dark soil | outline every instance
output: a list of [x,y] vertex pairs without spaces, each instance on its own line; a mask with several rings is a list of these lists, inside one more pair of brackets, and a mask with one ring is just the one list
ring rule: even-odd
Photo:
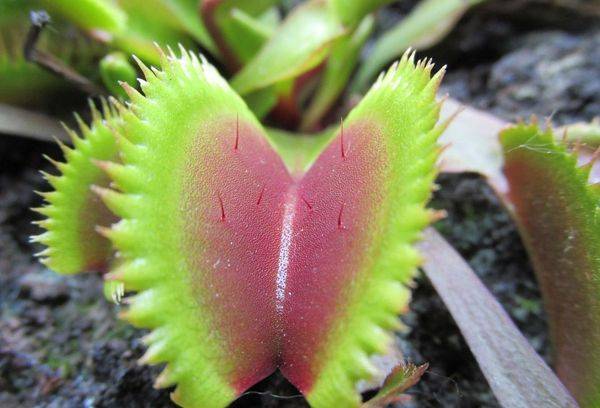
[[[144,351],[139,339],[144,334],[115,318],[119,308],[103,299],[100,275],[59,277],[34,260],[33,253],[40,249],[28,243],[28,236],[37,231],[30,223],[36,217],[28,209],[42,202],[32,191],[48,189],[37,170],[49,168],[40,155],[60,156],[58,149],[48,144],[7,137],[0,137],[0,407],[171,407],[167,390],[157,391],[152,388],[153,379],[161,369],[137,365],[136,361]],[[592,31],[595,21],[570,8],[562,8],[543,1],[502,1],[486,4],[469,13],[449,38],[426,54],[449,66],[444,88],[454,97],[493,112],[509,120],[535,113],[541,116],[553,114],[559,124],[588,119],[600,114],[600,32]],[[440,187],[432,206],[448,210],[448,217],[436,226],[469,262],[488,287],[498,298],[535,348],[548,360],[550,354],[545,317],[535,279],[514,225],[490,189],[476,176],[443,176],[438,179]],[[403,318],[409,329],[398,336],[407,359],[416,362],[429,362],[431,367],[420,383],[410,391],[414,407],[494,407],[498,405],[451,317],[427,280],[420,275],[417,280],[410,312]],[[298,393],[277,374],[259,384],[233,405],[237,407],[280,406],[297,407],[306,405]],[[381,16],[388,25],[406,12],[407,8],[398,8]],[[586,2],[564,1],[576,5]]]

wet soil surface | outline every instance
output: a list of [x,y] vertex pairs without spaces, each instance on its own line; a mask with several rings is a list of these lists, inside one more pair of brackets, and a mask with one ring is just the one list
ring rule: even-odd
[[[48,190],[38,170],[50,170],[40,155],[60,156],[60,151],[51,145],[2,136],[0,140],[0,407],[171,407],[168,390],[155,391],[151,384],[161,368],[136,365],[144,349],[139,339],[144,333],[117,320],[118,307],[103,299],[101,277],[96,275],[61,277],[47,270],[34,259],[33,253],[41,249],[28,243],[28,236],[37,231],[30,222],[36,218],[29,208],[42,203],[32,190]],[[541,116],[553,114],[555,121],[561,124],[590,119],[600,113],[600,33],[592,30],[594,23],[569,7],[553,9],[542,1],[494,1],[469,13],[450,37],[438,46],[423,54],[450,65],[444,87],[452,96],[511,120],[535,113]],[[448,217],[437,224],[438,228],[469,262],[490,290],[494,293],[535,348],[550,362],[550,352],[545,318],[536,282],[515,227],[490,189],[476,176],[442,175],[438,181],[441,187],[431,205],[448,210]],[[397,336],[407,359],[418,363],[428,361],[431,367],[421,382],[410,391],[413,407],[498,407],[497,403],[451,317],[427,280],[418,276],[410,311],[403,319],[408,329]],[[307,405],[294,389],[277,374],[258,385],[235,403],[236,407],[299,407]],[[383,24],[389,24],[408,10],[405,5],[382,16]]]

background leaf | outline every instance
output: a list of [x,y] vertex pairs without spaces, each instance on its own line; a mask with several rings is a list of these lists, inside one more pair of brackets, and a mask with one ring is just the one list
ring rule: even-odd
[[394,1],[395,0],[355,0],[351,1],[343,0],[328,0],[343,24],[352,27],[360,22],[365,16],[381,7]]
[[360,53],[364,44],[372,32],[374,27],[374,18],[368,15],[359,25],[354,32],[347,34],[336,42],[332,48],[331,53],[327,59],[326,65],[315,94],[312,98],[309,106],[303,116],[301,127],[302,131],[312,131],[318,123],[332,106],[343,91],[347,84],[350,77],[354,70],[359,59]]
[[319,64],[325,59],[334,40],[345,32],[339,22],[323,1],[317,0],[312,0],[296,8],[286,19],[270,39],[253,59],[232,79],[231,83],[235,90],[242,95],[267,87],[282,81],[295,78]]
[[359,92],[366,88],[369,82],[383,67],[410,47],[420,50],[432,46],[447,34],[461,17],[470,7],[484,0],[422,0],[409,15],[399,22],[396,26],[385,33],[379,38],[358,72],[351,86],[352,92]]
[[[254,18],[258,20],[260,16],[277,4],[278,0],[255,0],[251,1],[241,0],[204,0],[201,5],[201,17],[210,32],[219,49],[219,53],[231,72],[237,71],[241,66],[249,61],[255,54],[259,47],[256,29],[259,22],[257,21],[252,25],[248,24],[248,18]],[[247,16],[240,21],[241,14]],[[233,16],[237,9],[237,18]],[[247,36],[250,30],[251,35]]]
[[449,121],[448,126],[440,138],[440,143],[445,147],[440,156],[440,171],[452,173],[472,172],[477,173],[485,177],[489,183],[499,195],[505,198],[508,188],[507,182],[502,169],[504,162],[501,145],[499,139],[499,133],[508,123],[486,112],[462,104],[448,97],[442,106],[440,117],[441,121]]
[[497,399],[503,407],[542,408],[576,408],[578,405],[552,371],[529,344],[494,297],[485,287],[466,262],[434,229],[430,228],[425,232],[423,241],[418,245],[425,258],[423,269],[450,312],[474,355]]

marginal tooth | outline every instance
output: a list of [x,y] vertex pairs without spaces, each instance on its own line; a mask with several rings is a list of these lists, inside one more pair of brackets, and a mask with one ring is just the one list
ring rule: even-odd
[[[90,132],[91,130],[89,126],[85,123],[78,113],[74,113],[74,116],[80,130],[82,134],[86,134]],[[75,140],[74,143],[75,145]]]
[[176,379],[174,373],[168,365],[159,375],[156,379],[153,385],[154,389],[160,389],[169,387],[175,385]]
[[153,44],[155,48],[159,55],[161,61],[161,65],[165,65],[163,64],[167,62],[167,56],[162,48],[157,42],[153,42]]
[[155,342],[150,344],[148,348],[144,354],[138,360],[138,365],[149,365],[161,363],[164,359],[163,355],[165,347],[162,342]]
[[48,219],[43,219],[45,220],[35,220],[30,223],[34,225],[35,225],[41,228],[48,229],[49,225],[51,224]]
[[47,242],[51,237],[52,236],[50,232],[47,231],[43,233],[38,235],[34,235],[29,237],[29,242],[32,243],[36,243]]
[[178,44],[178,48],[182,57],[185,56],[189,56],[189,54],[185,47],[179,42]]
[[352,368],[355,374],[359,378],[370,378],[377,374],[377,370],[370,360],[367,354],[361,350],[357,350],[353,353],[352,364]]
[[106,299],[116,304],[120,304],[122,298],[124,294],[124,283],[117,281],[109,281],[105,280],[104,285],[104,295]]
[[[51,193],[56,193],[52,191],[50,192],[44,192],[36,190],[32,191],[37,195],[41,197],[48,202],[50,201],[53,196]],[[41,211],[48,211],[43,209],[46,208],[51,208],[48,206],[45,207],[40,207],[39,209],[40,211],[39,212],[43,214]]]
[[116,248],[117,248],[121,251],[127,251],[132,250],[137,242],[136,227],[135,221],[126,219],[121,219],[110,227],[98,225],[95,228],[96,232],[102,236],[110,240]]
[[44,257],[46,257],[51,254],[51,250],[48,248],[47,248],[43,250],[34,254],[34,256],[39,258]]
[[98,121],[102,121],[104,117],[104,119],[110,119],[114,116],[114,112],[108,99],[104,97],[100,97],[101,111],[101,116]]
[[113,96],[112,95],[108,97],[109,108],[111,112],[111,114],[117,115],[119,110],[118,108],[121,104],[122,105],[120,101]]
[[125,194],[114,191],[116,190],[109,189],[94,185],[92,185],[91,190],[100,197],[107,207],[115,214],[122,218],[129,218],[133,215],[131,213],[138,207],[138,200],[136,196],[129,194]]
[[[64,157],[68,157],[71,153],[74,150],[72,149],[66,145],[60,140],[54,136],[53,135],[53,139],[57,144],[62,152]],[[71,137],[70,133],[74,131],[69,128],[62,122],[61,123],[62,127],[64,128],[67,134]]]
[[139,101],[141,99],[145,97],[138,91],[128,83],[123,81],[119,81],[119,84],[124,90],[131,100],[135,101]]
[[112,233],[113,232],[111,228],[109,227],[101,226],[97,225],[96,227],[95,225],[95,231],[102,236],[108,239],[111,239]]
[[139,291],[147,289],[160,280],[160,274],[157,273],[155,269],[148,267],[147,262],[142,258],[138,258],[133,261],[129,261],[124,263],[111,271],[109,274],[105,275],[105,279],[116,280],[124,282],[127,288],[132,290]]
[[134,192],[138,191],[143,183],[140,175],[135,166],[129,165],[124,165],[112,162],[104,161],[94,161],[94,164],[107,174],[113,181],[116,188],[122,191]]
[[428,211],[430,223],[434,223],[443,219],[447,217],[448,213],[444,210],[443,209],[441,210],[430,210]]
[[141,340],[144,345],[148,346],[154,342],[157,341],[157,330],[155,330],[141,337]]
[[169,59],[172,60],[177,59],[176,55],[170,45],[167,45],[167,54]]
[[91,98],[88,98],[88,104],[91,114],[93,123],[94,122],[103,120],[102,119],[102,115],[98,109],[96,105]]
[[148,328],[155,328],[161,326],[169,317],[155,312],[166,306],[162,303],[165,302],[164,296],[161,296],[158,289],[154,288],[140,292],[133,296],[126,297],[123,301],[126,303],[131,302],[129,307],[123,315],[126,320],[137,326],[144,326]]
[[133,143],[130,139],[126,137],[120,132],[114,130],[113,135],[116,140],[117,144],[119,148],[119,153],[120,157],[126,159],[123,161],[132,162],[139,162],[140,158],[140,153],[144,150],[143,146]]
[[48,161],[57,169],[62,173],[64,174],[65,170],[66,170],[67,164],[63,162],[60,162],[56,160],[45,154],[42,156]]
[[135,55],[132,55],[132,57],[144,75],[144,79],[147,81],[152,81],[150,80],[156,79],[156,77],[152,71]]

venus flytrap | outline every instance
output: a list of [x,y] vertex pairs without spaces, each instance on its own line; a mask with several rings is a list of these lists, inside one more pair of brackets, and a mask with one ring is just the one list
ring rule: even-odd
[[533,263],[540,285],[549,319],[557,373],[583,407],[596,407],[600,402],[600,191],[599,184],[589,184],[590,173],[600,154],[600,149],[581,167],[578,163],[577,155],[568,151],[561,141],[556,140],[551,130],[542,130],[535,123],[531,125],[517,125],[502,132],[501,137],[505,161],[504,170],[510,186],[509,197],[522,236]]
[[[374,372],[368,356],[386,351],[391,341],[389,331],[398,326],[397,314],[405,309],[409,294],[406,287],[420,258],[412,245],[434,215],[424,208],[433,184],[438,148],[435,142],[443,128],[436,125],[439,107],[434,98],[443,70],[431,77],[432,63],[414,61],[414,54],[407,54],[379,79],[305,171],[292,176],[272,146],[277,140],[268,136],[242,100],[212,66],[182,48],[180,56],[163,54],[159,71],[143,66],[142,94],[127,85],[131,107],[108,108],[90,130],[84,127],[85,145],[80,138],[52,185],[57,189],[49,197],[50,204],[42,209],[48,231],[36,239],[48,245],[48,263],[52,265],[59,248],[82,245],[79,239],[62,231],[75,228],[93,208],[76,207],[54,197],[69,197],[68,185],[77,184],[77,191],[97,182],[96,176],[83,179],[68,170],[79,153],[91,172],[95,162],[108,173],[116,189],[93,188],[120,220],[107,229],[101,222],[98,231],[111,240],[120,260],[106,278],[123,283],[130,295],[123,317],[135,325],[153,330],[146,340],[149,349],[141,361],[168,364],[155,385],[177,386],[172,398],[183,406],[224,406],[277,368],[303,393],[312,406],[359,406],[361,399],[354,385]],[[113,135],[120,160],[114,163],[114,152],[101,157],[89,148],[99,135],[108,140]],[[62,221],[67,213],[74,222],[65,226]],[[95,228],[95,219],[86,227]]]

